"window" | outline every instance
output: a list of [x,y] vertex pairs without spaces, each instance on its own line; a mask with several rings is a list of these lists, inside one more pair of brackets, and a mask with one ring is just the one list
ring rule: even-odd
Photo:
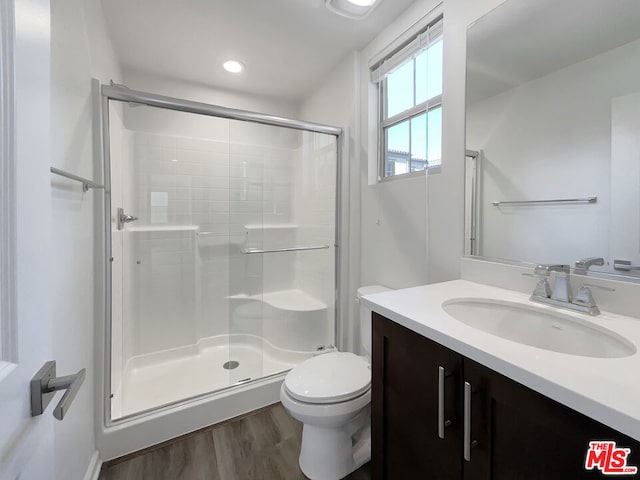
[[372,80],[378,85],[379,95],[379,125],[378,129],[379,149],[379,180],[409,174],[440,166],[441,162],[442,100],[443,54],[442,27],[442,15],[417,33],[411,36],[373,65],[371,69]]

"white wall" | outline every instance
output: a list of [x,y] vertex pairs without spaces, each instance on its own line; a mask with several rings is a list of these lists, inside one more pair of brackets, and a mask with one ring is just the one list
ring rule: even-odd
[[[370,146],[375,135],[375,92],[369,80],[368,62],[439,4],[436,0],[418,0],[394,21],[369,44],[350,58],[356,63],[355,72],[351,71],[347,60],[328,76],[323,85],[301,104],[301,118],[332,123],[348,128],[347,150],[343,162],[351,166],[348,193],[343,196],[343,211],[348,211],[351,221],[347,238],[351,245],[348,256],[349,272],[343,271],[343,278],[349,277],[348,299],[343,295],[343,308],[350,311],[348,328],[343,334],[343,347],[352,350],[358,348],[357,307],[344,305],[345,300],[351,303],[358,285],[381,284],[396,288],[459,278],[459,259],[463,252],[465,114],[466,28],[471,23],[500,4],[504,0],[443,0],[442,5],[444,16],[444,69],[442,171],[429,176],[428,195],[425,177],[416,177],[370,185],[370,179],[376,176],[376,153]],[[427,200],[430,206],[427,216]]]
[[[100,202],[101,191],[82,192],[80,184],[52,178],[52,221],[51,250],[52,274],[50,289],[52,301],[54,358],[58,361],[58,373],[63,375],[73,373],[83,367],[87,369],[87,377],[65,420],[55,424],[55,455],[60,461],[55,461],[55,470],[51,478],[70,480],[83,478],[95,449],[94,426],[94,371],[95,282],[101,274],[94,270],[94,258],[102,255],[100,249],[93,249],[101,230],[96,229],[96,202]],[[51,2],[52,44],[51,81],[52,86],[51,97],[52,165],[85,177],[98,180],[102,178],[100,167],[95,164],[95,151],[99,149],[94,136],[95,121],[91,79],[95,77],[106,83],[112,78],[119,79],[119,69],[109,42],[98,0],[71,0],[62,2]]]
[[[409,8],[360,53],[360,84],[362,129],[361,144],[362,237],[361,284],[378,283],[397,288],[426,283],[443,281],[459,277],[459,260],[463,250],[463,200],[465,89],[466,26],[499,4],[503,0],[443,0],[444,28],[443,131],[442,148],[442,171],[429,176],[428,190],[424,177],[418,177],[369,185],[370,169],[376,166],[375,152],[370,148],[374,126],[367,123],[367,119],[375,118],[372,88],[368,77],[368,61],[437,5],[436,0],[419,0]],[[429,211],[424,208],[428,201]]]
[[466,41],[467,25],[500,4],[503,0],[443,0],[444,22],[443,163],[441,172],[429,176],[429,224],[427,229],[427,190],[425,178],[419,177],[370,185],[369,179],[376,176],[376,152],[370,147],[376,126],[369,123],[372,116],[375,122],[375,94],[369,79],[368,62],[437,5],[436,0],[419,0],[395,20],[365,48],[349,57],[326,78],[321,87],[301,104],[301,117],[308,120],[331,123],[348,129],[343,158],[343,212],[348,213],[349,226],[343,225],[343,244],[350,246],[344,251],[342,277],[348,285],[341,301],[341,311],[348,311],[348,322],[343,322],[342,347],[351,350],[358,349],[358,310],[353,301],[358,285],[381,284],[396,288],[457,278],[459,274],[459,261],[463,246],[463,196]]
[[264,96],[250,95],[243,93],[175,80],[142,73],[127,69],[124,73],[124,84],[131,89],[180,98],[226,107],[257,112],[267,113],[296,119],[298,106],[296,102],[279,99],[272,99]]
[[[610,183],[611,171],[612,98],[638,91],[637,79],[640,75],[640,40],[567,67],[471,105],[467,117],[467,148],[482,150],[482,165],[480,206],[480,255],[539,263],[571,263],[580,258],[601,256],[610,262],[609,251]],[[581,205],[558,205],[531,207],[494,207],[489,203],[496,200],[547,199],[593,196],[598,196],[597,204]]]

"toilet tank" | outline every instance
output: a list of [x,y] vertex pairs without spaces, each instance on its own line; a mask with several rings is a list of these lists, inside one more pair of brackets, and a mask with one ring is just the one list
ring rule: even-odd
[[359,301],[364,296],[393,290],[387,287],[379,285],[361,286],[357,291],[357,300],[360,305],[360,323],[361,345],[364,353],[371,355],[372,332],[371,310]]

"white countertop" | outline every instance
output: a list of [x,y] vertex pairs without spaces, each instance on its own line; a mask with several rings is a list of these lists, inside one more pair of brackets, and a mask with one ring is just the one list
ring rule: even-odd
[[603,312],[595,317],[530,302],[526,294],[461,280],[380,293],[363,297],[362,302],[374,311],[390,319],[544,395],[640,441],[640,352],[624,358],[597,358],[577,356],[545,350],[504,339],[471,327],[449,316],[442,308],[443,302],[455,298],[485,298],[526,304],[561,313],[610,329],[631,342],[640,350],[640,319]]

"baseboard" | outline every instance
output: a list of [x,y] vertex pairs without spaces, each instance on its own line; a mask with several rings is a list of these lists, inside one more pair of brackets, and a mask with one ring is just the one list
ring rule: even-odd
[[100,473],[102,462],[99,455],[99,452],[96,450],[92,456],[89,463],[87,470],[84,477],[84,480],[98,480]]

